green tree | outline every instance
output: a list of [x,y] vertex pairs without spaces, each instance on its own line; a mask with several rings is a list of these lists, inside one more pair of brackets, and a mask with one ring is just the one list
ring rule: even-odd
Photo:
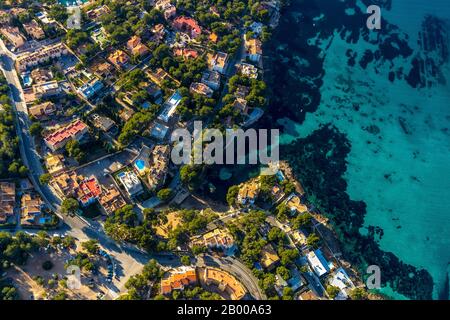
[[317,247],[320,241],[320,239],[315,233],[311,233],[307,238],[306,241],[307,245],[312,247],[315,248]]
[[99,249],[99,245],[97,240],[93,239],[86,241],[81,244],[82,248],[86,250],[89,253],[93,255],[98,253]]
[[39,182],[43,185],[48,185],[48,184],[52,178],[52,177],[49,173],[46,173],[42,174],[39,178]]
[[31,124],[29,128],[30,134],[34,135],[32,136],[40,137],[42,133],[43,129],[41,123],[39,122],[35,122]]
[[366,300],[368,296],[368,295],[365,289],[361,287],[357,288],[353,288],[349,293],[349,295],[352,300]]
[[276,270],[277,274],[281,276],[285,281],[289,280],[291,276],[289,269],[283,266],[278,266]]
[[291,287],[286,287],[284,288],[283,289],[282,300],[293,300],[294,291],[293,290]]
[[185,255],[181,257],[181,262],[182,264],[187,266],[191,264],[190,257],[186,255]]
[[172,189],[168,188],[165,188],[158,191],[157,196],[161,201],[165,202],[169,200],[172,196]]
[[297,229],[304,227],[310,226],[312,220],[312,216],[308,213],[304,213],[296,216],[293,221],[293,226],[296,230]]
[[61,205],[61,209],[62,213],[69,214],[74,214],[78,211],[79,207],[79,204],[77,200],[73,198],[68,198],[64,199]]
[[229,206],[233,206],[236,204],[237,196],[239,192],[239,186],[235,185],[233,186],[232,186],[228,189],[226,197],[226,200]]
[[82,150],[78,141],[73,139],[69,141],[68,141],[65,147],[65,149],[68,155],[74,158],[79,162],[85,161],[84,160],[86,155],[85,154]]
[[326,291],[329,297],[332,299],[337,298],[335,297],[339,294],[340,290],[338,287],[330,285],[329,284],[326,288]]
[[53,298],[53,300],[65,300],[67,299],[67,295],[66,291],[62,290],[58,292]]
[[181,167],[180,172],[180,177],[182,182],[192,191],[194,191],[198,189],[202,183],[201,177],[202,173],[202,167],[199,165],[185,165]]
[[1,289],[0,294],[0,300],[17,300],[19,299],[19,295],[16,288],[12,286],[5,286]]

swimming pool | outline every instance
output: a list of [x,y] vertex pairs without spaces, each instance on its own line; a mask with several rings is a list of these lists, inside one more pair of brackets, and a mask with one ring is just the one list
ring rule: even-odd
[[136,159],[135,166],[139,172],[143,172],[141,171],[145,170],[145,161],[141,159],[137,160]]

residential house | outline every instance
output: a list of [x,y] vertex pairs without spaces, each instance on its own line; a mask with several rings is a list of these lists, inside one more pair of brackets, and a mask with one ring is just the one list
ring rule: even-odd
[[155,71],[149,70],[147,70],[147,74],[152,81],[159,86],[161,86],[162,82],[167,78],[170,78],[170,76],[166,71],[161,68],[159,68]]
[[172,4],[170,0],[158,0],[155,4],[155,8],[163,13],[164,18],[167,20],[175,16],[176,14],[176,7]]
[[65,146],[67,142],[71,140],[75,140],[80,141],[88,131],[88,126],[79,119],[76,120],[65,126],[47,135],[44,139],[45,144],[54,152],[59,149]]
[[102,187],[102,192],[98,199],[98,200],[100,204],[108,215],[113,213],[127,204],[125,200],[118,189],[112,186],[113,187],[108,188]]
[[279,263],[280,262],[280,258],[279,257],[273,248],[271,244],[268,244],[262,248],[261,255],[261,264],[265,269],[270,270],[274,269]]
[[148,182],[151,189],[156,189],[164,185],[168,171],[169,163],[170,149],[170,145],[156,145],[152,151],[150,158],[149,165]]
[[300,230],[293,230],[291,233],[292,238],[295,244],[298,246],[302,247],[307,245],[307,238],[304,233]]
[[76,177],[71,177],[75,174],[71,173],[63,172],[59,174],[53,177],[54,178],[50,181],[49,185],[56,194],[61,198],[65,198],[65,197],[73,195],[73,189],[78,185],[75,185],[76,181]]
[[105,49],[105,45],[108,44],[108,36],[104,28],[102,27],[96,29],[91,32],[91,37],[94,42],[99,45],[101,49]]
[[40,12],[36,13],[36,17],[43,23],[47,25],[52,25],[56,24],[56,21],[54,19],[50,18],[49,17],[47,12],[45,11]]
[[247,104],[247,100],[240,98],[236,98],[234,102],[233,103],[233,108],[239,112],[244,115],[247,115],[249,109]]
[[174,19],[173,23],[173,27],[178,31],[187,33],[190,37],[195,38],[196,38],[201,35],[202,31],[201,32],[201,28],[196,20],[190,17],[183,16],[179,16]]
[[260,22],[253,22],[249,27],[249,28],[253,33],[257,35],[261,34],[264,26],[264,24]]
[[190,17],[183,16],[179,16],[173,20],[173,27],[178,31],[187,33],[191,38],[196,38],[201,35],[202,31],[201,32],[201,28],[196,20]]
[[155,83],[151,82],[150,84],[149,82],[145,89],[146,91],[153,100],[155,103],[160,104],[162,103],[162,91]]
[[281,187],[277,184],[272,187],[271,194],[273,198],[274,202],[278,202],[280,199],[284,197],[285,193],[283,191],[282,187]]
[[101,189],[99,184],[95,176],[85,177],[81,175],[78,175],[74,172],[68,173],[64,172],[54,177],[50,183],[51,188],[55,191],[58,196],[62,198],[75,197],[79,201],[80,205],[84,207],[88,206],[96,201],[101,194]]
[[[120,110],[119,111],[119,116],[122,120],[124,122],[128,121],[133,115],[135,112],[133,109],[121,103],[121,105],[124,107]],[[116,97],[116,101],[120,103],[120,99],[117,99]]]
[[185,59],[194,59],[198,57],[198,51],[194,49],[186,48],[175,48],[174,51],[174,55],[177,56],[181,56]]
[[52,81],[38,83],[32,86],[32,90],[35,97],[37,99],[45,98],[58,95],[62,92],[61,88],[59,85],[58,81],[54,80],[50,80]]
[[127,43],[127,48],[131,53],[134,56],[142,56],[148,53],[149,51],[149,49],[141,42],[141,38],[138,36],[134,35]]
[[239,190],[238,195],[238,202],[243,205],[253,205],[259,193],[259,184],[255,181],[250,181],[252,182],[244,183]]
[[26,39],[20,32],[18,27],[5,26],[0,28],[0,33],[17,49],[21,47],[26,44]]
[[61,155],[57,154],[53,154],[45,158],[45,165],[48,171],[51,175],[55,175],[61,173],[64,169],[65,168],[64,163],[64,157]]
[[114,67],[109,63],[105,61],[98,60],[91,65],[90,69],[94,75],[102,79],[107,78],[111,76],[114,70]]
[[319,300],[319,296],[313,291],[311,290],[307,290],[300,293],[299,298],[299,300]]
[[340,268],[336,270],[329,281],[329,284],[340,289],[340,291],[336,297],[335,296],[335,300],[344,300],[348,299],[349,293],[351,289],[355,288],[355,286],[350,278],[346,272],[341,266]]
[[236,277],[225,271],[218,268],[210,267],[204,268],[203,279],[206,285],[213,285],[217,287],[222,292],[226,293],[231,300],[241,300],[246,294],[246,290],[244,286],[236,279]]
[[103,82],[99,80],[100,79],[94,77],[90,80],[77,89],[77,92],[84,98],[88,100],[94,96],[101,90],[104,88]]
[[211,42],[216,43],[217,43],[218,39],[218,35],[215,33],[211,33],[208,38]]
[[56,108],[54,103],[49,101],[35,105],[29,107],[28,110],[29,115],[37,119],[44,119],[51,115],[55,113],[57,109]]
[[262,55],[262,44],[260,40],[252,38],[253,39],[246,40],[245,42],[245,46],[248,58],[252,61],[258,64],[260,60]]
[[11,23],[12,22],[12,18],[8,10],[6,10],[0,9],[0,25],[7,25]]
[[309,263],[315,274],[319,277],[323,276],[324,275],[330,271],[330,269],[328,263],[324,257],[320,249],[317,250],[309,252],[306,257]]
[[258,77],[258,70],[254,65],[246,63],[241,62],[236,65],[236,67],[239,73],[242,75],[252,79],[257,79]]
[[165,28],[163,24],[156,24],[151,30],[153,34],[153,35],[150,40],[154,42],[155,42],[159,43],[163,41],[166,32]]
[[42,200],[38,195],[30,193],[31,192],[27,192],[22,195],[21,200],[21,225],[32,225],[41,224],[42,222],[46,223],[46,219],[42,217],[43,212],[42,211],[44,206],[44,202]]
[[166,295],[171,294],[173,290],[183,290],[188,286],[196,284],[198,280],[195,268],[191,267],[183,266],[175,269],[169,270],[166,274],[161,280],[161,284],[160,286],[161,290],[161,294]]
[[134,197],[142,193],[143,193],[144,190],[142,186],[141,182],[138,177],[134,172],[130,171],[125,171],[118,174],[117,177],[119,181],[123,186],[129,197]]
[[167,20],[175,16],[177,11],[176,12],[176,7],[173,5],[171,5],[169,6],[163,10],[163,14],[165,19]]
[[14,216],[15,198],[16,193],[15,190],[15,183],[11,182],[0,182],[0,224],[4,224],[8,222],[8,219]]
[[115,51],[109,55],[107,60],[115,66],[120,69],[125,68],[129,61],[129,57],[126,55],[124,51],[120,50],[117,50]]
[[101,17],[111,12],[108,6],[106,5],[102,5],[102,6],[95,8],[86,12],[87,16],[90,20],[99,21]]
[[94,124],[95,127],[105,132],[107,132],[113,129],[113,128],[117,128],[117,127],[114,121],[107,117],[98,115],[99,114],[93,114],[92,116],[92,120]]
[[205,84],[214,90],[218,90],[220,87],[220,73],[216,71],[212,71],[208,70],[204,72],[203,72],[201,80],[201,82]]
[[37,40],[41,40],[45,38],[45,34],[43,30],[38,23],[34,20],[33,20],[28,23],[24,23],[23,26],[28,35],[32,37],[33,39]]
[[209,232],[208,232],[201,237],[197,243],[205,246],[211,249],[218,249],[222,251],[228,255],[232,255],[236,247],[234,240],[232,236],[228,231],[218,228],[217,228]]
[[160,141],[163,141],[166,136],[168,131],[169,131],[169,127],[160,123],[156,122],[155,121],[151,127],[150,134],[153,138],[154,138]]
[[240,85],[238,85],[234,94],[235,97],[237,98],[246,99],[250,91],[250,88],[246,86]]
[[177,91],[175,91],[172,95],[164,104],[164,108],[163,110],[158,117],[158,119],[166,123],[169,123],[176,111],[177,106],[178,106],[182,99],[182,98],[181,94]]
[[190,86],[190,92],[193,93],[203,95],[208,97],[212,97],[213,93],[213,90],[209,87],[206,84],[197,82],[193,82]]
[[223,74],[225,71],[227,65],[228,59],[228,53],[218,52],[213,54],[209,53],[207,55],[207,61],[209,69],[215,71],[219,72]]
[[76,198],[80,203],[83,208],[90,205],[98,199],[102,192],[101,188],[95,176],[91,175],[90,177],[86,178],[77,175],[77,179],[81,180],[76,182],[78,182],[78,186],[74,189],[74,193]]
[[30,75],[33,82],[33,83],[37,84],[50,81],[53,79],[53,75],[51,71],[47,69],[37,68],[36,68],[31,71]]
[[293,194],[289,196],[286,201],[286,204],[291,211],[292,214],[299,213],[303,213],[308,211],[308,210],[307,206],[302,203],[300,198],[298,195],[294,194]]
[[63,55],[68,53],[68,49],[63,43],[59,42],[59,43],[52,45],[43,47],[38,50],[28,53],[22,55],[17,57],[15,65],[18,72],[21,73],[25,71],[29,68],[50,60],[51,59],[58,58]]

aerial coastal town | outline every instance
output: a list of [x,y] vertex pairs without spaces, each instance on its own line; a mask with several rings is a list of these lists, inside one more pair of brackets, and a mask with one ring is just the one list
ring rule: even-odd
[[[288,300],[367,299],[371,297],[357,271],[340,255],[339,244],[326,218],[305,196],[301,185],[286,162],[272,164],[273,175],[255,175],[226,189],[221,198],[217,177],[213,177],[208,164],[175,165],[171,160],[171,133],[182,127],[192,132],[194,121],[203,121],[204,126],[222,131],[236,127],[249,128],[258,123],[268,107],[267,86],[264,80],[264,45],[277,25],[284,1],[160,0],[93,0],[76,2],[81,18],[72,20],[67,1],[4,0],[0,4],[0,210],[0,300],[150,300],[216,300],[279,299]],[[75,267],[80,271],[79,286],[72,285],[70,271]]]

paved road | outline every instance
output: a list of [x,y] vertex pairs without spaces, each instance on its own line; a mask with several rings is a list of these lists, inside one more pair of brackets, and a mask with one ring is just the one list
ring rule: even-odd
[[199,266],[206,266],[217,267],[226,271],[234,275],[245,287],[253,298],[257,300],[263,300],[267,299],[267,298],[260,288],[258,284],[258,280],[253,274],[249,268],[248,268],[238,260],[232,257],[219,258],[208,255],[204,255],[202,259],[201,258],[199,262]]

